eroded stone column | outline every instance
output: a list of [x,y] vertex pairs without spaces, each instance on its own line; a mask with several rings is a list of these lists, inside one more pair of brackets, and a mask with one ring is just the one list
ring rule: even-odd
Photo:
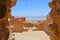
[[51,9],[50,15],[53,20],[53,24],[50,24],[49,26],[51,30],[51,34],[50,37],[51,35],[51,40],[60,40],[60,0],[51,0],[53,1],[49,3],[49,6]]
[[[16,0],[14,0],[15,1],[15,3],[12,0],[0,0],[0,40],[8,40],[9,37],[9,33],[10,33],[9,29],[8,29],[8,25],[9,25],[8,19],[12,15],[10,13],[11,12],[11,7],[13,7],[13,5],[15,5],[16,2]],[[14,3],[14,4],[13,3]],[[13,4],[13,5],[12,4]]]

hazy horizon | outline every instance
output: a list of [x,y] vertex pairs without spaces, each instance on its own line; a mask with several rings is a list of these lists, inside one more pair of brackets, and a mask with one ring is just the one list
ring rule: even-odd
[[40,20],[45,20],[46,18],[46,16],[23,16],[19,17],[15,17],[17,18],[21,18],[25,17],[26,18],[26,22],[27,21],[30,22],[28,21],[35,22],[36,22]]

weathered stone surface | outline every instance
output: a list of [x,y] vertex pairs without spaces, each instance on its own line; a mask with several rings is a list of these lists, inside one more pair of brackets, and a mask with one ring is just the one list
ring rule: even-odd
[[[52,31],[51,34],[51,40],[60,40],[60,0],[51,0],[53,1],[49,3],[49,5],[51,9],[50,15],[52,18],[54,23],[52,25],[48,25],[51,27],[51,31]],[[55,26],[54,27],[54,25],[55,25]],[[52,30],[52,29],[53,29],[54,30]]]
[[50,24],[49,27],[50,36],[51,40],[57,40],[58,38],[58,25],[54,23],[52,24]]
[[17,1],[18,0],[11,0],[11,7],[15,6]]
[[[12,15],[10,14],[11,10],[11,0],[0,0],[0,40],[8,40],[10,31],[9,30],[7,26],[9,25],[8,18]],[[12,3],[13,3],[13,2],[12,1]],[[14,3],[14,5],[15,5],[15,4]]]

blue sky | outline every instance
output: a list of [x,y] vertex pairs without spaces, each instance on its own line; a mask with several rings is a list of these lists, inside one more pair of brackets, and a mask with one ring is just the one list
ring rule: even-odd
[[48,7],[48,2],[52,1],[50,0],[17,0],[16,6],[13,7],[12,10],[11,14],[14,16],[18,17],[22,17],[35,16],[46,16],[50,10],[49,5]]

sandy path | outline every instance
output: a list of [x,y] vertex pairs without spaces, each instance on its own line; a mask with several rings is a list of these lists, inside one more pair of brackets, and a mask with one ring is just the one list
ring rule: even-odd
[[15,40],[50,40],[49,36],[44,32],[42,31],[30,31],[28,32],[18,33],[14,33],[15,35]]

